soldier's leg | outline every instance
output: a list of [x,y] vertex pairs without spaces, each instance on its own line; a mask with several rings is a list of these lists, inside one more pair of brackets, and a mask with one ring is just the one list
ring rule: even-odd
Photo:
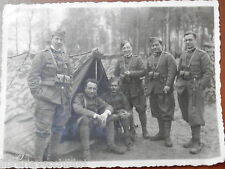
[[150,97],[150,105],[152,116],[157,118],[158,126],[159,130],[157,134],[153,136],[150,137],[151,140],[155,141],[159,140],[163,140],[164,138],[164,125],[163,121],[159,115],[159,110],[157,98],[158,96],[155,94],[151,94]]
[[168,147],[172,147],[172,141],[170,136],[172,123],[173,118],[175,109],[175,104],[174,97],[173,93],[169,93],[171,94],[166,94],[158,95],[158,99],[159,109],[161,111],[159,111],[161,119],[162,121],[163,119],[164,134],[164,138],[165,146]]
[[191,154],[196,154],[200,153],[200,152],[202,148],[201,139],[200,141],[200,136],[201,126],[199,125],[195,126],[191,126],[192,132],[192,147],[190,151]]
[[147,129],[147,122],[146,107],[146,99],[144,95],[141,96],[133,98],[133,105],[135,106],[136,110],[137,111],[139,115],[139,119],[141,123],[142,128],[142,132],[143,138],[147,139],[151,137],[150,136]]
[[52,132],[50,144],[49,149],[49,156],[48,160],[53,161],[58,161],[58,148],[60,144],[61,139],[63,131],[65,128],[66,122],[68,121],[69,117],[69,111],[67,110],[67,106],[66,104],[64,105],[57,105],[55,111],[52,128]]
[[85,160],[89,160],[90,158],[90,142],[89,144],[90,139],[90,135],[89,120],[87,117],[83,117],[81,121],[80,120],[79,131],[81,144],[82,152],[82,159]]
[[108,117],[106,125],[106,137],[108,149],[109,151],[117,154],[124,154],[124,150],[123,150],[115,145],[115,136],[114,121],[109,119],[111,118],[109,117]]
[[129,129],[129,118],[125,119],[121,119],[120,121],[124,131],[125,143],[127,147],[127,150],[130,150],[132,145],[131,136]]
[[177,94],[179,106],[182,114],[183,119],[187,122],[188,122],[188,112],[189,100],[189,96],[188,91],[186,88],[182,93],[178,94]]
[[52,124],[53,122],[54,111],[56,106],[54,104],[46,102],[41,100],[37,100],[37,105],[34,118],[35,120],[35,125],[36,129],[35,134],[35,150],[34,155],[35,155],[34,159],[37,161],[43,161],[43,157],[48,144],[50,140]]

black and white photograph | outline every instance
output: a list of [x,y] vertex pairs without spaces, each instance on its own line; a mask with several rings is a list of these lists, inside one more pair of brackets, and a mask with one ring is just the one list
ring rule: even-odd
[[40,165],[44,167],[106,167],[177,166],[189,165],[193,166],[217,164],[224,161],[225,151],[220,89],[220,39],[218,1],[163,1],[159,2],[103,2],[97,3],[89,2],[77,3],[27,4],[5,5],[3,12],[2,56],[0,133],[2,133],[0,144],[0,166],[7,167],[14,167],[18,165],[32,167]]

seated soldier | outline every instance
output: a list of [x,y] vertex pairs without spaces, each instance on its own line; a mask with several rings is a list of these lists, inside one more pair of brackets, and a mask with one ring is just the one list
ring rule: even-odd
[[108,149],[111,152],[118,154],[122,154],[125,152],[114,144],[114,123],[111,115],[113,111],[113,110],[112,106],[111,106],[97,96],[97,86],[98,82],[96,80],[92,79],[87,79],[84,88],[84,93],[80,93],[76,94],[74,99],[72,103],[73,109],[75,113],[73,116],[73,118],[75,121],[80,138],[83,154],[83,160],[88,160],[90,157],[90,145],[89,143],[90,137],[103,136],[105,136],[107,141]]
[[115,131],[116,129],[116,131],[118,135],[120,130],[122,126],[122,128],[124,132],[125,143],[127,147],[127,150],[130,150],[132,144],[130,132],[129,128],[130,126],[129,120],[132,111],[129,105],[128,101],[126,97],[119,89],[119,79],[114,77],[109,80],[110,81],[110,85],[111,91],[108,92],[103,94],[102,98],[109,104],[113,106],[114,112],[112,115],[114,119]]

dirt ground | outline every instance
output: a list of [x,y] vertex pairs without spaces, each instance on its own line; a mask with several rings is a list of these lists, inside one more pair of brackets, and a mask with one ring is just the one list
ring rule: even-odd
[[[93,144],[91,147],[91,159],[95,161],[104,160],[102,161],[111,160],[135,160],[158,159],[200,159],[216,157],[220,154],[219,145],[217,123],[216,105],[214,104],[210,105],[206,105],[206,109],[205,114],[206,125],[202,129],[201,136],[204,147],[201,153],[197,155],[191,155],[188,150],[182,147],[182,144],[189,140],[191,136],[190,129],[186,122],[182,121],[181,113],[176,102],[176,106],[175,117],[172,126],[171,138],[172,138],[174,147],[170,148],[166,148],[163,141],[154,141],[146,140],[142,138],[141,129],[140,123],[136,112],[134,113],[135,117],[135,124],[138,125],[137,130],[137,137],[133,147],[131,151],[127,151],[124,155],[118,155],[106,152],[106,146],[103,144]],[[152,118],[150,110],[148,108],[147,112],[148,120],[148,130],[151,136],[152,135],[156,134],[158,130],[156,119]],[[74,152],[61,157],[68,160],[68,159],[72,160],[80,157],[76,155],[80,152]]]

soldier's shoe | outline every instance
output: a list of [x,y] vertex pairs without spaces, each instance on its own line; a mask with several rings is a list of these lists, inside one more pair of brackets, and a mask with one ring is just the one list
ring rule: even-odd
[[130,137],[133,142],[135,142],[136,138],[136,131],[134,130],[130,130],[130,136],[132,137]]
[[150,136],[150,140],[155,141],[164,140],[164,136],[160,133],[158,133],[154,136]]
[[198,143],[194,143],[192,148],[190,150],[190,154],[199,154],[201,152],[203,145],[204,144]]
[[192,148],[193,146],[193,142],[191,138],[187,143],[183,144],[183,147],[186,148]]
[[125,152],[125,150],[115,145],[108,145],[107,150],[109,152],[117,154],[124,154]]
[[82,153],[82,157],[81,157],[83,161],[90,161],[91,157],[90,159],[90,151],[88,150],[83,150]]
[[143,131],[142,135],[144,139],[149,139],[150,137],[150,136],[147,130]]
[[166,137],[168,138],[165,138],[164,142],[166,147],[172,147],[173,145],[172,141],[170,137]]

